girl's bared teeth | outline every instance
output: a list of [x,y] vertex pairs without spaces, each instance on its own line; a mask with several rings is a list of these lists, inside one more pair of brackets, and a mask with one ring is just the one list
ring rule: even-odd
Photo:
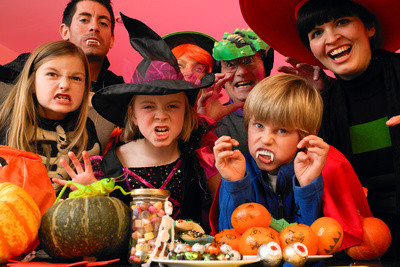
[[156,128],[155,131],[158,132],[166,132],[169,130],[165,127],[161,128]]
[[54,98],[59,99],[66,100],[70,101],[70,98],[65,96],[57,96]]

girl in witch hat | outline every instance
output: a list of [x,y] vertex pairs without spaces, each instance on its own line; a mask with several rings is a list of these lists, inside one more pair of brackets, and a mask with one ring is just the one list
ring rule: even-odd
[[[190,219],[201,223],[206,230],[208,221],[203,221],[204,202],[211,199],[211,195],[207,185],[218,184],[220,180],[220,176],[218,172],[203,169],[206,164],[198,157],[199,150],[204,149],[202,139],[209,133],[210,128],[206,121],[197,115],[193,109],[199,89],[211,86],[214,81],[213,75],[208,75],[203,78],[201,84],[197,86],[185,81],[174,56],[165,41],[147,26],[138,20],[132,19],[121,14],[123,22],[129,33],[131,45],[145,58],[139,64],[133,76],[133,83],[129,83],[109,86],[95,93],[92,99],[93,107],[106,119],[123,128],[122,141],[114,147],[101,159],[100,166],[104,177],[127,177],[121,182],[117,182],[126,192],[136,188],[149,188],[166,189],[171,192],[170,200],[174,206],[174,213],[172,217],[176,219]],[[84,172],[80,167],[76,173],[69,167],[65,166],[74,181],[84,184],[89,184],[97,181],[93,173],[87,153],[83,153],[86,168]],[[132,199],[128,196],[116,193],[117,197],[129,204]],[[70,152],[71,159],[76,157]]]

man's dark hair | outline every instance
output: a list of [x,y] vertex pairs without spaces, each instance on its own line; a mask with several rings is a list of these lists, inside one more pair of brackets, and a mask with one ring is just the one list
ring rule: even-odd
[[379,25],[376,17],[363,6],[353,1],[347,0],[310,0],[303,5],[299,10],[296,25],[299,37],[305,46],[310,50],[310,46],[308,36],[309,32],[316,26],[344,17],[357,16],[368,30],[375,26],[376,34],[370,39],[372,47],[378,48],[380,39],[379,36]]
[[[62,23],[63,23],[69,27],[71,26],[72,19],[76,11],[76,6],[78,2],[84,1],[86,0],[71,0],[67,5],[65,9],[64,8]],[[97,2],[99,3],[106,7],[106,8],[110,14],[111,24],[111,29],[112,33],[114,33],[115,23],[115,18],[111,4],[111,0],[88,0],[91,1]]]

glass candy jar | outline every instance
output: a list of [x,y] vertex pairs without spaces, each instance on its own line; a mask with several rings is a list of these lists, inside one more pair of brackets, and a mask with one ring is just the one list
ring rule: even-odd
[[131,237],[129,261],[133,263],[141,263],[147,261],[154,248],[162,218],[165,214],[164,205],[170,194],[169,190],[153,189],[135,189],[131,191],[132,200],[131,204],[132,214],[132,233]]

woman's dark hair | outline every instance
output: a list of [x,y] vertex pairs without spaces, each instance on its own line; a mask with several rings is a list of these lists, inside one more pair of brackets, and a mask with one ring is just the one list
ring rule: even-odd
[[298,35],[305,46],[310,50],[310,46],[308,36],[309,32],[315,28],[315,26],[323,24],[344,17],[356,16],[361,20],[367,29],[375,28],[376,32],[374,36],[370,38],[371,48],[376,48],[380,47],[379,28],[379,24],[375,16],[363,6],[350,0],[310,0],[303,5],[298,11],[296,24]]
[[258,51],[259,54],[263,62],[265,73],[265,77],[271,76],[270,75],[271,71],[273,67],[274,61],[274,50],[271,48],[269,48],[268,51],[262,50]]

